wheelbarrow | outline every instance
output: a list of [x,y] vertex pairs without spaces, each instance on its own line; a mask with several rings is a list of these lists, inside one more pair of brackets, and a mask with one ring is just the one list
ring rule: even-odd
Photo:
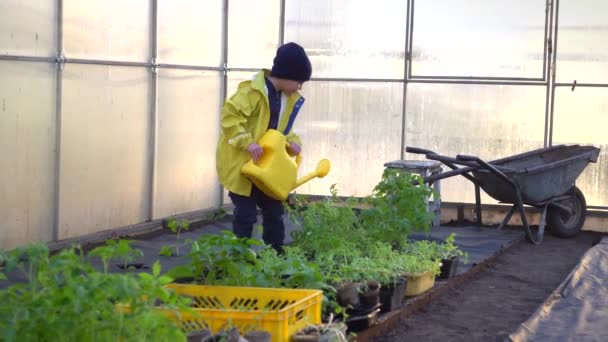
[[[477,224],[482,225],[480,198],[480,188],[499,202],[513,204],[498,228],[500,230],[507,224],[517,209],[519,213],[525,230],[527,240],[535,244],[542,243],[545,227],[547,223],[555,235],[565,238],[575,236],[583,226],[586,216],[586,200],[580,189],[575,186],[575,182],[589,162],[596,162],[601,149],[591,146],[567,145],[557,145],[551,147],[543,148],[488,162],[476,156],[462,155],[452,157],[441,155],[429,150],[415,147],[407,147],[406,152],[425,155],[427,159],[439,161],[452,170],[423,178],[425,183],[460,175],[465,177],[475,185]],[[524,204],[541,209],[541,217],[536,235],[532,232],[525,212]]]

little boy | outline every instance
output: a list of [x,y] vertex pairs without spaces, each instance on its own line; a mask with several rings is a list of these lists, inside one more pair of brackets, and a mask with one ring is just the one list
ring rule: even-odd
[[285,236],[285,229],[283,221],[283,203],[266,195],[241,174],[241,167],[251,159],[257,162],[264,150],[256,143],[268,129],[275,129],[284,134],[289,144],[288,153],[295,156],[301,152],[301,140],[292,130],[295,119],[305,99],[298,93],[303,83],[309,80],[312,72],[311,63],[303,48],[294,42],[279,46],[271,70],[263,69],[256,74],[253,79],[240,83],[237,92],[225,102],[221,115],[221,131],[217,149],[217,170],[221,184],[229,191],[229,195],[235,207],[234,212],[233,231],[237,237],[252,237],[253,226],[257,221],[257,207],[262,208],[263,226],[263,240],[281,254]]

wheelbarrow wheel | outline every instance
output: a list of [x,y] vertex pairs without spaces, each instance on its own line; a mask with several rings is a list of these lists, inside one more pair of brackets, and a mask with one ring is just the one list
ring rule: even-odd
[[565,195],[570,196],[567,198],[557,202],[572,209],[572,215],[556,207],[548,207],[547,217],[548,225],[552,233],[557,236],[563,238],[569,238],[578,234],[584,224],[586,217],[586,201],[584,196],[580,189],[575,186]]

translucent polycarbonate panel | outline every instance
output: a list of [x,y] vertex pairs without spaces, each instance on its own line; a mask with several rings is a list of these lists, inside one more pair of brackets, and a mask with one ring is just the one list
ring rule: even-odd
[[[407,93],[406,134],[405,132],[406,145],[428,149],[440,154],[454,157],[458,154],[476,155],[488,161],[544,147],[544,133],[546,88],[538,86],[457,85],[453,84],[408,84]],[[475,203],[473,184],[461,176],[441,180],[441,196],[443,201]],[[420,159],[425,157],[407,152],[404,159]],[[482,201],[494,203],[488,196],[484,195]]]
[[220,188],[215,166],[215,155],[219,130],[219,121],[221,78],[220,72],[160,69],[158,85],[157,131],[156,190],[154,209],[155,219],[191,211],[219,207]]
[[131,0],[127,1],[119,0],[63,0],[63,44],[66,57],[77,58],[127,61],[148,62],[151,57],[150,49],[151,41],[151,0]]
[[207,0],[203,1],[197,0],[158,0],[158,60],[162,63],[211,66],[221,66],[222,41],[222,0]]
[[543,76],[545,16],[547,0],[524,0],[502,1],[472,0],[453,1],[441,0],[415,1],[412,55],[412,75],[417,76],[514,77],[539,78]]
[[312,180],[297,189],[297,193],[329,195],[330,186],[335,183],[341,196],[365,196],[370,195],[374,186],[379,182],[384,169],[383,164],[388,161],[399,159],[400,155],[402,130],[402,105],[403,83],[353,82],[315,82],[306,83],[302,92],[307,99],[299,114],[294,126],[294,131],[299,134],[303,141],[302,160],[299,171],[300,177],[314,171],[319,160],[327,157],[331,163],[331,171],[325,178]]
[[142,222],[148,219],[150,192],[151,129],[150,110],[149,71],[144,68],[67,64],[63,72],[62,125],[61,135],[60,220],[59,235],[61,239]]
[[608,206],[608,136],[607,132],[608,124],[608,88],[577,88],[573,91],[568,88],[558,87],[556,91],[553,130],[553,144],[570,144],[593,145],[601,148],[600,156],[596,164],[591,163],[577,180],[577,186],[582,190],[588,205]]
[[232,0],[229,2],[228,37],[228,67],[252,67],[259,68],[263,67],[270,68],[279,42],[280,10],[280,1],[272,0],[259,0],[255,1],[247,0]]
[[55,113],[56,97],[56,69],[54,64],[0,61],[0,153],[2,157],[0,161],[0,250],[9,249],[31,242],[50,242],[53,237],[54,205],[55,197],[55,141],[56,117]]
[[0,3],[0,55],[16,55],[49,57],[55,55],[57,50],[57,0],[31,0],[27,1],[19,0],[2,0]]
[[604,0],[560,0],[559,5],[559,26],[556,56],[557,60],[556,75],[558,82],[571,82],[575,80],[579,83],[599,83],[608,84],[608,28],[606,24],[608,16],[608,3]]
[[365,0],[325,0],[323,1],[286,1],[285,20],[285,42],[294,41],[299,43],[307,50],[313,66],[313,77],[383,78],[398,79],[403,78],[404,70],[406,15],[406,1],[398,0],[387,0],[380,2]]
[[[237,91],[239,83],[252,79],[256,75],[258,71],[252,72],[228,72],[227,85],[227,92],[226,97],[229,98]],[[305,84],[308,85],[308,83]]]

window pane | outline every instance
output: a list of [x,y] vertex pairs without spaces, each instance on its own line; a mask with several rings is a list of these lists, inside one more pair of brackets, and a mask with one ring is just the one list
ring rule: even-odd
[[163,63],[192,65],[213,66],[221,66],[222,36],[222,0],[182,0],[178,1],[172,0],[159,0],[159,28],[158,49],[159,61]]
[[543,74],[544,39],[546,0],[524,0],[502,1],[472,0],[453,1],[439,0],[415,1],[414,18],[412,68],[412,76],[448,76],[511,77],[541,78]]
[[0,249],[6,250],[34,241],[48,242],[52,240],[52,223],[54,219],[53,204],[55,200],[55,138],[56,68],[54,64],[0,61],[0,156],[0,238]]
[[294,125],[294,132],[299,134],[303,142],[303,158],[299,172],[301,176],[314,170],[318,161],[323,158],[328,158],[331,163],[331,171],[325,178],[312,180],[299,188],[296,192],[310,194],[329,195],[330,186],[335,183],[340,195],[366,196],[371,194],[372,189],[380,180],[385,162],[399,159],[401,146],[403,89],[402,83],[324,82],[315,81],[304,84],[303,94],[306,98],[306,102],[302,108]]
[[79,58],[126,61],[149,62],[151,57],[150,48],[151,31],[150,22],[150,0],[131,0],[127,1],[119,0],[66,0],[63,2],[64,20],[63,26],[64,38],[63,43],[67,58]]
[[[229,72],[227,82],[227,92],[226,97],[229,98],[237,91],[239,83],[243,82],[243,81],[252,79],[258,72],[250,72]],[[308,85],[308,83],[305,84]]]
[[583,191],[588,205],[608,206],[608,135],[606,131],[608,124],[608,88],[576,88],[574,92],[568,88],[558,87],[556,91],[553,132],[553,144],[569,144],[594,145],[601,148],[600,155],[597,164],[589,164],[577,181],[577,186]]
[[604,0],[561,0],[559,4],[559,26],[557,52],[557,66],[556,76],[559,82],[572,82],[576,79],[578,83],[601,83],[608,84],[608,28],[606,24],[608,16],[608,3]]
[[[443,155],[454,156],[461,154],[476,155],[486,160],[492,160],[543,147],[544,139],[545,101],[546,88],[538,86],[453,85],[424,84],[409,84],[407,90],[406,145],[429,149]],[[474,186],[462,176],[441,180],[442,200],[452,202],[475,202]],[[424,156],[407,153],[405,159],[420,159]],[[484,194],[482,201],[496,203]]]
[[[280,1],[272,0],[231,0],[229,3],[229,14],[228,61],[229,67],[233,67],[270,68],[279,42],[280,10]],[[255,13],[255,21],[252,21],[252,13]]]
[[62,125],[61,140],[60,215],[59,238],[63,239],[103,230],[142,222],[148,219],[150,191],[150,173],[149,169],[151,152],[150,137],[150,116],[149,71],[144,68],[66,64],[63,74]]
[[285,19],[285,42],[294,41],[299,43],[308,51],[313,67],[313,77],[385,78],[402,79],[404,71],[406,12],[406,1],[388,0],[379,3],[366,0],[308,0],[306,1],[287,1]]
[[160,69],[158,88],[157,161],[155,207],[154,218],[160,218],[176,214],[219,206],[219,183],[215,166],[215,155],[219,130],[220,86],[221,76],[219,72]]
[[57,21],[56,1],[42,0],[43,1],[2,0],[0,3],[0,54],[34,56],[51,57],[56,55],[57,47],[56,31]]

